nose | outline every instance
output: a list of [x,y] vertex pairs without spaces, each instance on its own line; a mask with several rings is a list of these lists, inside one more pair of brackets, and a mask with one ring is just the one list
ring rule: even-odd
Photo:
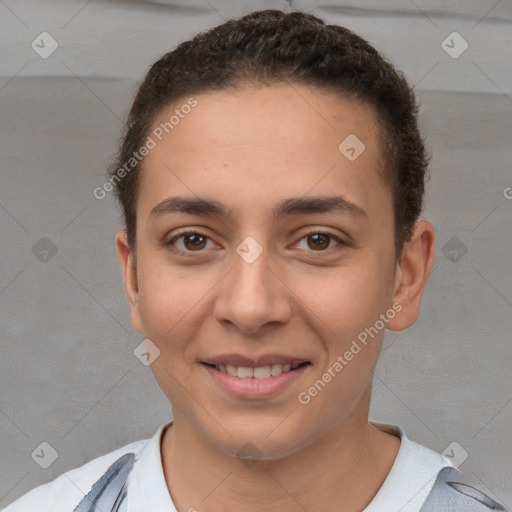
[[293,293],[290,288],[265,250],[254,261],[249,262],[235,253],[233,267],[220,284],[214,306],[214,315],[217,321],[226,326],[236,327],[240,333],[251,335],[263,334],[269,326],[287,323],[291,317],[293,308]]

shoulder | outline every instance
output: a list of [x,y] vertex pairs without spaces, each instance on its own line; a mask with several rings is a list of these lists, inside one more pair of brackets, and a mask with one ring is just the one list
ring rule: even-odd
[[454,467],[445,467],[438,474],[435,482],[420,512],[486,512],[490,510],[501,511],[507,511],[507,509],[488,495],[482,488],[480,484],[470,477]]
[[401,426],[372,421],[371,423],[381,430],[400,438],[401,442],[398,453],[389,473],[375,497],[364,512],[379,512],[383,510],[399,510],[403,512],[418,512],[430,491],[438,474],[442,469],[451,464],[442,455],[428,448],[409,439]]
[[[421,505],[420,512],[486,512],[490,510],[508,512],[506,508],[488,495],[481,483],[458,469],[449,457],[437,453],[422,445],[408,439],[401,427],[394,427],[400,432],[403,444],[403,449],[399,461],[405,471],[402,482],[412,482],[415,478],[422,488],[411,501],[415,508]],[[428,478],[429,483],[425,483]]]
[[399,510],[403,512],[487,512],[491,510],[507,512],[505,508],[489,496],[482,488],[481,483],[472,481],[469,476],[460,471],[453,463],[451,457],[443,455],[409,439],[403,428],[399,426],[372,421],[372,423],[380,429],[400,437],[401,445],[398,454],[389,474],[375,497],[364,512],[380,512],[384,510]]
[[27,512],[36,510],[40,512],[72,512],[82,499],[91,489],[94,483],[108,470],[111,465],[125,454],[132,453],[137,458],[150,439],[146,439],[133,442],[102,456],[94,459],[81,466],[66,472],[50,482],[36,487],[5,508],[2,512]]

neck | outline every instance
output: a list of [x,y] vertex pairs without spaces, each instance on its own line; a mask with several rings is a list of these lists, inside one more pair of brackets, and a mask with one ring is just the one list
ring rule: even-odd
[[282,512],[296,512],[306,510],[336,510],[340,512],[363,510],[371,501],[386,478],[396,458],[400,444],[399,438],[378,429],[366,421],[351,421],[337,427],[310,445],[284,458],[276,460],[242,461],[220,450],[208,441],[183,418],[176,414],[174,422],[165,432],[162,439],[162,461],[167,485],[178,512],[212,512],[232,507],[243,502],[245,512],[277,511]]

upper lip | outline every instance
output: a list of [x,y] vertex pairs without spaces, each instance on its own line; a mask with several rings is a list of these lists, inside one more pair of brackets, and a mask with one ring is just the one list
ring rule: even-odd
[[273,364],[280,364],[284,365],[289,363],[294,364],[299,363],[310,362],[306,359],[298,358],[295,356],[290,356],[279,354],[268,354],[256,357],[245,356],[238,354],[224,354],[220,355],[209,357],[201,362],[214,365],[229,365],[241,367],[256,367],[269,366]]

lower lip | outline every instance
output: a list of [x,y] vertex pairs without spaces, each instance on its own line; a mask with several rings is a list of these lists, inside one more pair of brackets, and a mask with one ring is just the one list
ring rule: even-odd
[[247,378],[243,379],[217,370],[213,367],[203,363],[202,365],[208,372],[220,387],[229,393],[239,398],[252,399],[269,397],[277,393],[293,383],[304,373],[310,365],[305,365],[301,366],[296,369],[263,379]]

